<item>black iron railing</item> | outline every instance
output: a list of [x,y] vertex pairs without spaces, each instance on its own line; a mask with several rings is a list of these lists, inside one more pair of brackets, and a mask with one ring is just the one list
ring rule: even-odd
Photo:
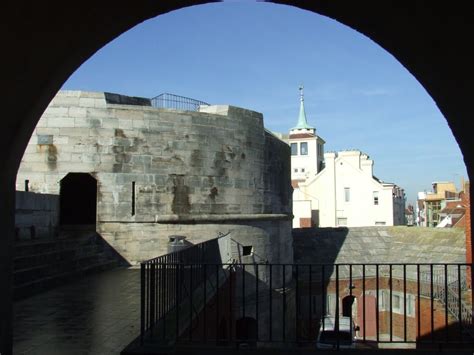
[[202,101],[190,98],[172,94],[168,93],[163,93],[151,99],[151,103],[153,107],[158,108],[172,109],[176,110],[187,111],[198,111],[200,106],[207,106],[211,105]]
[[[215,272],[217,277],[222,277],[221,267],[216,266],[229,261],[229,234],[220,234],[217,238],[176,251],[141,263],[141,330],[140,335],[142,343],[145,334],[154,328],[159,321],[166,335],[166,329],[169,325],[170,320],[166,318],[170,316],[172,310],[177,310],[174,314],[175,331],[174,336],[180,332],[181,323],[179,319],[182,302],[187,298],[191,297],[193,290],[208,281]],[[191,303],[189,312],[194,316],[198,312],[195,305]],[[212,270],[205,265],[211,264],[216,265]],[[217,287],[218,283],[212,287]]]
[[[142,264],[142,341],[171,345],[201,344],[220,346],[280,346],[337,348],[344,347],[382,347],[389,342],[416,348],[474,343],[471,333],[473,324],[471,292],[468,286],[470,283],[472,264],[249,264],[209,262],[216,243],[212,241],[198,247],[151,260]],[[348,338],[348,329],[354,333]]]

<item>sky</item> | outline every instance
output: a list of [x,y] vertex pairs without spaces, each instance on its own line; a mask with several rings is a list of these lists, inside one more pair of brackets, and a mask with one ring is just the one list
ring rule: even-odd
[[132,96],[153,97],[165,92],[189,97],[213,104],[228,104],[261,112],[264,116],[265,127],[273,131],[286,133],[296,124],[299,110],[299,85],[304,85],[306,115],[309,123],[326,142],[325,151],[359,149],[374,159],[374,175],[383,181],[395,183],[406,190],[407,203],[415,203],[417,191],[432,191],[431,183],[437,181],[454,181],[459,189],[461,178],[468,179],[461,152],[443,116],[432,99],[418,81],[389,53],[370,39],[350,28],[329,18],[289,6],[247,1],[229,2],[194,6],[168,13],[142,23],[120,36],[100,50],[86,62],[67,80],[62,89],[112,92]]

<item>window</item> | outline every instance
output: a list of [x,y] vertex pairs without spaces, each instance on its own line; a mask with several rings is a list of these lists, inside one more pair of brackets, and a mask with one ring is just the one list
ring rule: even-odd
[[391,306],[392,312],[398,314],[404,314],[406,305],[406,312],[407,316],[415,316],[415,297],[410,294],[406,294],[406,304],[405,301],[404,295],[402,292],[392,291],[392,304],[390,305],[390,291],[388,290],[380,290],[379,297],[379,311],[385,311],[390,312],[390,307]]
[[291,143],[291,153],[292,157],[294,155],[298,155],[298,147],[297,143]]
[[308,144],[307,142],[303,142],[301,143],[300,144],[300,154],[303,155],[308,155]]
[[413,295],[409,294],[408,296],[407,294],[407,302],[406,307],[407,315],[410,316],[415,316],[415,298]]
[[242,246],[242,254],[243,256],[247,256],[252,255],[252,251],[253,247],[251,246]]
[[294,171],[296,174],[298,172],[298,168],[295,168]]
[[392,308],[393,312],[400,313],[402,312],[401,302],[401,298],[399,295],[393,294],[392,297]]
[[305,173],[303,172],[305,172],[305,168],[301,168],[301,172]]
[[350,189],[349,187],[345,187],[344,190],[344,196],[345,202],[350,202]]
[[374,205],[379,205],[379,198],[378,191],[374,191],[373,194],[373,199]]
[[326,315],[335,315],[336,305],[336,299],[335,294],[327,294],[326,299]]
[[378,226],[386,225],[386,222],[384,221],[377,221],[376,220],[375,225]]
[[347,226],[347,217],[339,217],[338,219],[337,217],[337,222],[338,226]]

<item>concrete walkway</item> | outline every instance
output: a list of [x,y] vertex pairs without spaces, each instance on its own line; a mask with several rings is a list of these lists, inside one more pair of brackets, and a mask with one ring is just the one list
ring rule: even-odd
[[117,354],[139,334],[140,273],[138,269],[120,268],[89,276],[78,281],[15,303],[14,308],[14,354],[36,354],[40,355],[65,354]]

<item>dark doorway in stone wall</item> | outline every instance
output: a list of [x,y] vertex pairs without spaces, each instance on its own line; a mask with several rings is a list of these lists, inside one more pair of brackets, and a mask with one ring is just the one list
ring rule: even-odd
[[88,173],[68,173],[60,182],[60,225],[96,225],[97,190],[97,180]]

